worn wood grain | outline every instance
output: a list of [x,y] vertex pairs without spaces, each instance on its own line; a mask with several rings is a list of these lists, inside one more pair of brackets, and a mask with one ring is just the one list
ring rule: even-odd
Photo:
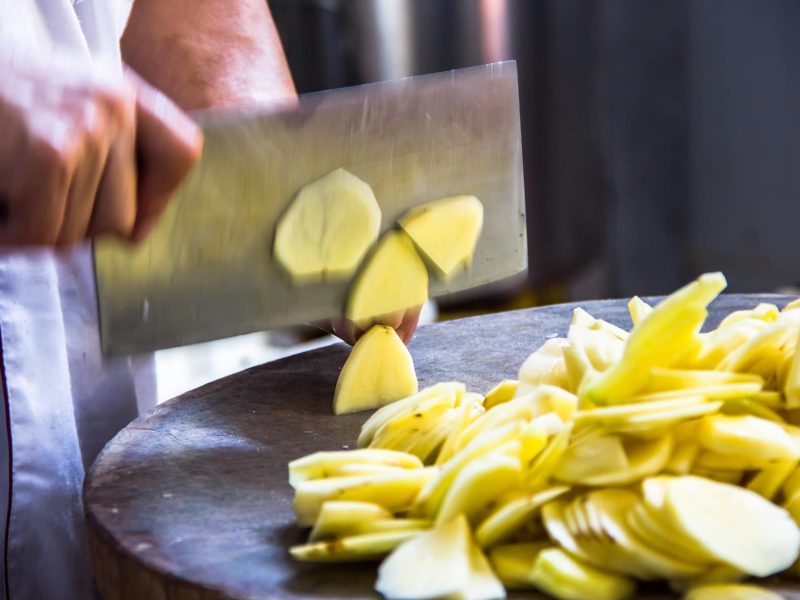
[[[364,413],[333,418],[331,404],[338,373],[348,354],[348,347],[338,344],[260,366],[215,382],[167,402],[131,424],[107,445],[87,477],[85,496],[89,537],[97,584],[105,600],[298,599],[351,600],[374,598],[375,564],[317,565],[294,562],[287,553],[288,546],[303,541],[307,533],[293,524],[292,491],[287,482],[287,461],[314,451],[353,447]],[[471,390],[486,392],[500,379],[515,377],[521,362],[548,337],[565,334],[574,305],[560,305],[440,323],[420,328],[411,345],[421,387],[445,380],[463,380]],[[712,322],[733,309],[752,307],[760,300],[783,304],[790,299],[784,296],[723,296],[713,304]],[[623,300],[580,303],[594,315],[626,327],[630,325]],[[670,597],[662,588],[653,588],[638,597]],[[786,597],[800,599],[800,586],[795,593],[783,587]],[[522,598],[541,598],[533,593],[511,596]]]

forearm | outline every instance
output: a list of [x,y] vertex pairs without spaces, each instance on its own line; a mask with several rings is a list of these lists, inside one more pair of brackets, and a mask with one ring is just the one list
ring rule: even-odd
[[265,0],[135,0],[129,23],[122,40],[123,59],[137,72],[186,110],[213,106],[260,103],[279,106],[292,101],[296,94],[280,41]]

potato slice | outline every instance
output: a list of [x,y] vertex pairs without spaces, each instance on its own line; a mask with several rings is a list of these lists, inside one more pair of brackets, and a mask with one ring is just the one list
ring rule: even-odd
[[519,386],[519,380],[504,379],[486,394],[483,405],[486,409],[488,409],[498,404],[511,400],[515,395]]
[[310,562],[339,562],[373,560],[383,557],[405,542],[414,538],[423,533],[425,530],[405,530],[399,531],[372,533],[349,536],[334,540],[323,541],[294,546],[289,549],[290,553],[295,559]]
[[347,471],[352,471],[352,466],[361,465],[379,467],[395,467],[409,469],[415,469],[422,468],[422,463],[416,456],[391,450],[375,449],[360,449],[345,451],[323,451],[314,453],[290,462],[288,467],[289,471],[289,482],[294,488],[300,483],[307,480],[335,477],[340,475]]
[[590,477],[621,472],[629,467],[629,463],[622,440],[617,436],[600,436],[583,442],[570,444],[553,474],[554,478],[562,482],[573,484],[581,484]]
[[798,459],[785,459],[776,462],[761,471],[747,484],[747,488],[752,491],[771,501],[774,500],[783,485],[798,466]]
[[436,518],[437,523],[448,521],[459,514],[464,514],[470,522],[474,522],[476,518],[490,503],[511,489],[520,486],[521,473],[519,453],[514,457],[505,455],[498,450],[476,461],[466,465],[459,473],[444,498]]
[[526,521],[534,520],[543,506],[549,502],[568,492],[570,488],[566,486],[556,486],[533,493],[513,498],[501,504],[485,518],[476,531],[476,541],[483,547],[488,547],[508,541],[517,530],[521,529]]
[[568,340],[561,338],[553,338],[548,340],[536,351],[531,354],[524,362],[520,369],[518,377],[520,384],[517,394],[519,395],[542,383],[554,385],[571,391],[575,389],[570,387],[565,359],[563,351],[570,346]]
[[357,341],[342,369],[338,378],[333,401],[334,414],[339,415],[377,408],[412,395],[419,391],[412,356],[392,326],[375,325]]
[[668,479],[665,485],[664,510],[667,518],[680,534],[696,543],[719,560],[751,575],[764,577],[788,568],[797,558],[800,551],[800,531],[788,513],[751,491],[727,484],[715,482],[699,477],[686,476]]
[[800,459],[800,446],[779,424],[753,416],[739,416],[713,415],[703,418],[698,438],[703,447],[718,454],[731,454],[742,455],[765,460]]
[[303,481],[295,486],[294,506],[297,519],[301,525],[310,526],[316,521],[323,503],[329,500],[353,500],[377,503],[392,513],[410,509],[420,490],[435,474],[436,468],[430,467],[422,469],[399,470],[395,473],[388,473],[341,477]]
[[366,525],[382,519],[391,519],[392,515],[381,506],[370,502],[348,501],[329,501],[323,502],[308,541],[314,542],[328,538],[343,537],[362,532]]
[[537,556],[542,551],[553,547],[551,542],[529,542],[498,546],[490,550],[489,555],[490,562],[501,581],[508,589],[529,589],[533,587],[529,579]]
[[406,234],[400,231],[390,231],[385,234],[355,280],[349,295],[345,316],[361,327],[392,313],[422,306],[428,299],[428,274],[424,263],[417,253],[413,244]]
[[703,275],[694,282],[675,292],[662,302],[642,321],[633,329],[626,343],[622,359],[598,376],[583,382],[580,394],[596,404],[619,404],[642,390],[646,386],[652,367],[671,367],[694,342],[707,314],[706,307],[726,286],[725,277],[719,273]]
[[[490,600],[494,598],[503,598],[505,595],[495,577],[496,585],[486,585],[485,578],[490,576],[485,567],[485,558],[476,556],[467,520],[462,514],[451,520],[441,523],[432,530],[422,534],[396,549],[380,566],[375,589],[388,600],[417,600],[447,597],[469,598],[473,600]],[[471,585],[485,592],[481,595],[467,595]],[[484,580],[481,585],[475,586],[475,572]]]
[[476,196],[454,196],[430,202],[413,208],[398,221],[399,225],[409,236],[422,254],[427,257],[436,268],[439,275],[445,279],[451,278],[460,267],[469,267],[483,224],[483,206]]
[[783,596],[765,588],[753,585],[739,584],[718,584],[714,585],[704,585],[692,588],[685,596],[685,600],[782,600]]
[[633,296],[627,305],[633,326],[637,325],[652,312],[653,307],[639,297],[637,296]]
[[465,387],[463,383],[455,382],[445,382],[428,387],[409,397],[385,406],[377,411],[362,425],[357,444],[361,448],[369,445],[379,430],[385,425],[405,415],[424,412],[440,405],[451,407],[457,406],[465,392]]
[[566,600],[622,600],[633,597],[635,590],[635,583],[627,578],[607,573],[586,564],[560,549],[552,548],[538,552],[529,577],[530,584],[555,598]]
[[293,278],[304,282],[346,277],[355,271],[367,251],[378,237],[381,219],[381,212],[371,187],[366,183],[347,171],[340,168],[304,186],[281,218],[277,225],[274,246],[274,258]]

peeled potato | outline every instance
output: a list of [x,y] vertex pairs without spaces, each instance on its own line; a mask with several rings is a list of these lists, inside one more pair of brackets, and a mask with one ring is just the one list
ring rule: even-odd
[[470,598],[474,600],[488,600],[504,598],[505,594],[500,583],[487,567],[485,559],[472,542],[469,527],[463,514],[441,523],[431,531],[421,534],[398,548],[381,564],[375,589],[388,600],[419,600],[449,597]]
[[486,409],[488,409],[495,405],[511,400],[516,394],[519,384],[520,383],[516,380],[507,379],[502,381],[486,394],[483,405]]
[[683,537],[690,539],[719,560],[749,574],[764,577],[786,569],[793,563],[800,551],[800,531],[788,513],[753,492],[733,485],[715,482],[700,477],[686,476],[667,480],[665,485],[664,508],[669,521]]
[[392,515],[379,505],[371,502],[347,501],[326,501],[322,505],[313,528],[308,540],[313,542],[328,538],[339,537],[360,533],[367,525],[373,522],[385,519],[391,519]]
[[753,585],[737,584],[719,584],[717,585],[705,585],[696,587],[690,590],[685,596],[685,600],[782,600],[783,596],[761,587]]
[[380,241],[374,253],[368,259],[363,269],[358,275],[349,294],[345,316],[360,326],[395,312],[421,306],[428,300],[428,275],[426,267],[408,236],[400,231],[389,231]]
[[381,219],[381,212],[372,190],[369,185],[344,169],[340,168],[308,184],[301,189],[277,225],[274,246],[274,258],[284,267],[291,276],[299,280],[308,281],[348,276],[356,270],[366,252],[378,237]]
[[333,405],[334,413],[338,415],[376,408],[417,393],[418,385],[413,360],[408,350],[394,329],[387,326],[375,325],[357,341],[340,373],[335,390]]
[[469,266],[482,228],[483,220],[483,206],[475,196],[454,196],[426,203],[411,210],[399,220],[399,225],[413,241],[417,247],[433,264],[441,276],[446,279],[452,277],[460,266]]
[[560,600],[622,600],[633,597],[635,585],[630,579],[604,572],[588,565],[560,549],[552,548],[538,552],[529,577],[530,584]]
[[405,530],[398,531],[371,533],[348,536],[331,541],[314,542],[302,545],[291,547],[290,552],[294,558],[309,562],[329,562],[360,561],[379,558],[383,557],[404,542],[421,534],[425,530]]
[[289,463],[289,483],[295,488],[299,483],[308,480],[335,477],[343,474],[347,471],[352,472],[352,467],[360,465],[379,468],[386,467],[395,467],[409,469],[422,468],[422,463],[417,457],[406,453],[380,449],[360,449],[351,451],[339,451],[317,452],[295,460]]

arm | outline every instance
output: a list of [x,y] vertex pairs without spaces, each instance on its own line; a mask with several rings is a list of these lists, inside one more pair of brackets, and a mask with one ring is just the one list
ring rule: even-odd
[[281,105],[294,102],[296,93],[277,32],[265,0],[135,0],[130,19],[122,41],[123,59],[146,80],[169,95],[177,104],[186,110],[214,106],[250,103]]

